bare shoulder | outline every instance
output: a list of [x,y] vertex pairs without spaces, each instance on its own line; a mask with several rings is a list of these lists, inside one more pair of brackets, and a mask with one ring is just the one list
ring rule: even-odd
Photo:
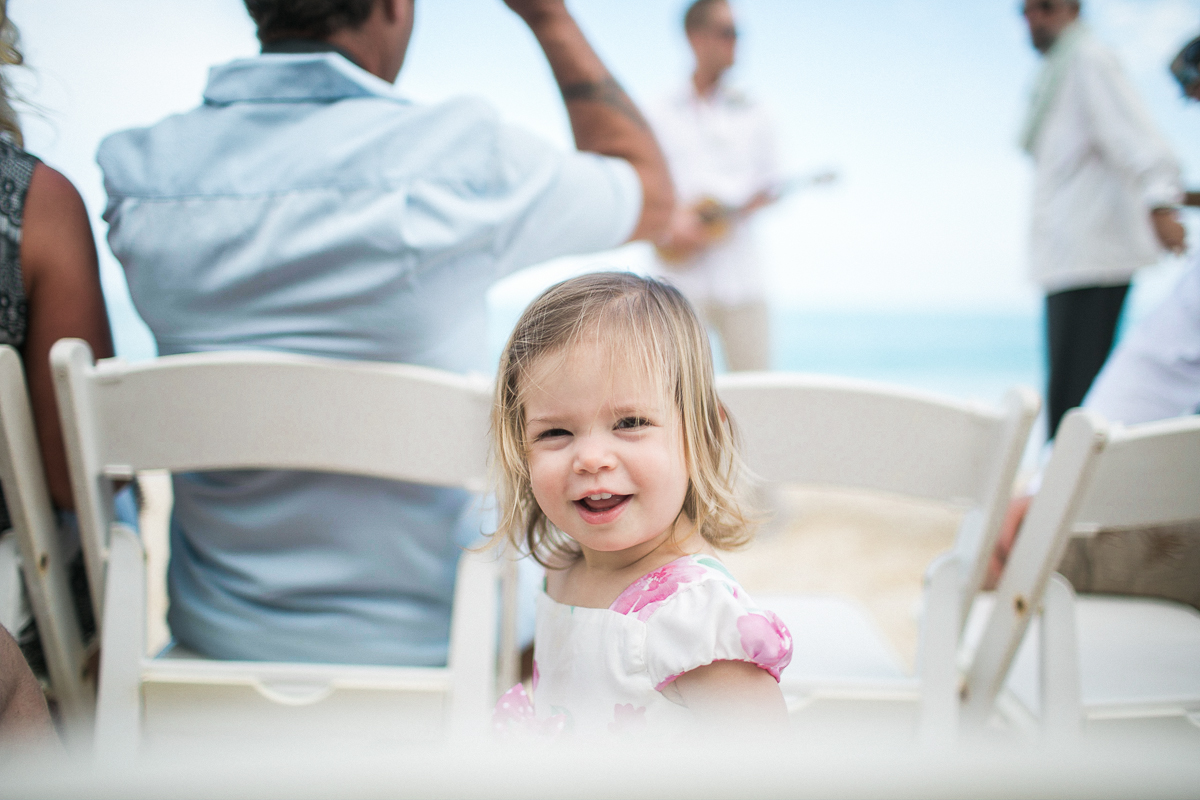
[[76,187],[62,173],[39,161],[34,169],[25,203],[25,218],[27,222],[31,219],[39,222],[42,217],[57,218],[79,215],[86,222],[86,213],[82,199]]
[[90,222],[82,197],[70,180],[53,168],[39,162],[35,167],[24,205],[21,256],[22,271],[28,289],[39,282],[58,278],[75,281],[82,275],[90,275],[97,270],[97,257]]

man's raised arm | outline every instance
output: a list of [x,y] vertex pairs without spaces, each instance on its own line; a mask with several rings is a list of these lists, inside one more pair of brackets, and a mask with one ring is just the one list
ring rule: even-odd
[[564,98],[576,145],[579,150],[620,158],[629,162],[639,176],[644,191],[641,216],[631,238],[656,240],[664,233],[674,205],[672,184],[664,158],[644,118],[595,53],[561,0],[505,0],[506,4],[526,22],[542,47]]

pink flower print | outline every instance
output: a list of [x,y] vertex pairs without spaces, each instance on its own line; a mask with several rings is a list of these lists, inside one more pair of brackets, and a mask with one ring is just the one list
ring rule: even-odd
[[641,577],[627,588],[610,607],[611,610],[627,615],[637,613],[638,619],[644,621],[650,617],[656,608],[682,587],[706,575],[706,569],[692,562],[690,558],[686,557],[667,564]]
[[631,704],[614,704],[614,721],[608,727],[610,733],[618,734],[636,732],[645,728],[646,724],[645,715],[646,707],[635,707]]
[[787,627],[777,615],[768,610],[757,610],[739,618],[737,624],[741,639],[742,647],[748,659],[767,671],[778,681],[782,671],[790,663],[792,654],[792,639]]
[[518,683],[504,693],[497,702],[493,712],[492,722],[495,729],[502,732],[516,728],[524,727],[534,722],[535,718],[534,708],[522,684]]
[[518,683],[502,695],[498,701],[493,712],[493,728],[500,734],[507,737],[545,737],[552,738],[564,733],[569,720],[565,714],[556,714],[544,719],[537,719],[534,708],[522,684]]

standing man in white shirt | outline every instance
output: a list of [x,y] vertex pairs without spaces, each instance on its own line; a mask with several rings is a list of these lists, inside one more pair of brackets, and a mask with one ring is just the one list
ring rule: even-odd
[[666,277],[684,293],[703,319],[718,334],[729,370],[763,370],[769,368],[769,319],[761,260],[747,222],[750,214],[773,201],[778,181],[773,126],[761,107],[722,80],[734,64],[738,32],[727,0],[695,0],[685,12],[684,29],[695,58],[695,68],[687,85],[650,111],[649,118],[669,164],[679,203],[659,252]]
[[1032,96],[1021,145],[1036,161],[1030,252],[1032,277],[1046,293],[1046,327],[1049,371],[1047,397],[1048,431],[1052,438],[1065,411],[1079,405],[1109,353],[1131,278],[1136,269],[1156,262],[1165,250],[1182,252],[1185,234],[1174,207],[1182,198],[1178,163],[1121,69],[1114,55],[1094,38],[1080,19],[1079,0],[1028,0],[1022,8],[1033,45],[1045,58]]

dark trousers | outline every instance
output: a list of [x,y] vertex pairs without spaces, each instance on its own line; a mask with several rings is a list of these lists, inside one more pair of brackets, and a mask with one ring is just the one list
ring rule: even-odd
[[1048,363],[1047,407],[1048,417],[1048,431],[1053,438],[1062,418],[1069,409],[1079,406],[1112,349],[1116,329],[1130,284],[1118,286],[1092,287],[1064,291],[1048,295],[1046,299],[1046,328]]

